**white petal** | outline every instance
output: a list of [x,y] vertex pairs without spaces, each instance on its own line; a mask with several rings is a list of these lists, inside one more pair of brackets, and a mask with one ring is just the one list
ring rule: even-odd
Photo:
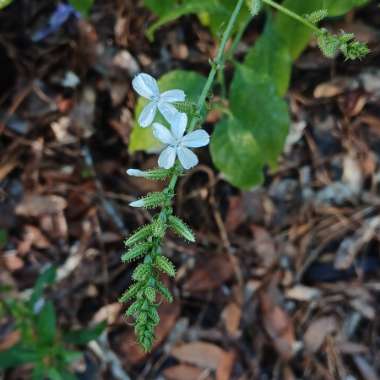
[[145,73],[141,73],[136,76],[132,81],[132,85],[135,91],[140,95],[144,97],[152,100],[154,98],[158,98],[160,94],[159,93],[159,89],[156,81],[153,77],[148,74]]
[[128,204],[132,207],[144,207],[144,201],[142,200],[136,200],[138,201],[134,201]]
[[174,164],[176,156],[176,152],[175,148],[168,146],[170,147],[165,148],[161,153],[158,160],[158,165],[163,168],[168,169],[170,169]]
[[158,108],[161,113],[167,121],[171,124],[174,122],[179,112],[173,105],[167,102],[158,101]]
[[173,122],[171,125],[171,128],[172,134],[177,140],[181,140],[183,136],[186,129],[188,118],[186,114],[187,113],[178,113]]
[[154,123],[153,126],[153,133],[156,138],[160,141],[166,144],[170,145],[175,144],[175,140],[172,135],[168,128],[164,127],[162,124],[158,123]]
[[183,90],[170,90],[169,91],[163,92],[160,96],[160,100],[171,103],[174,102],[182,102],[185,100],[186,96]]
[[177,154],[180,161],[180,162],[185,169],[189,169],[195,166],[199,162],[197,157],[190,149],[181,146],[177,148]]
[[145,128],[151,125],[154,119],[156,113],[157,107],[157,103],[153,102],[149,102],[144,108],[140,114],[139,117],[138,121],[141,127]]
[[205,131],[201,129],[192,132],[183,137],[182,142],[185,146],[194,148],[199,147],[201,147],[209,144],[210,139],[209,134]]
[[45,299],[42,297],[41,297],[34,303],[33,308],[33,313],[36,315],[38,315],[44,306],[45,304]]
[[127,172],[128,175],[138,177],[143,177],[145,176],[145,172],[138,169],[128,169]]

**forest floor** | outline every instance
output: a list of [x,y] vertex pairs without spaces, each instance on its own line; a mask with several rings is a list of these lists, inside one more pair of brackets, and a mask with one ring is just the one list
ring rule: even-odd
[[[380,378],[380,240],[380,48],[380,8],[374,3],[329,25],[337,30],[355,31],[360,40],[368,42],[373,52],[363,61],[350,63],[323,58],[313,42],[295,64],[288,99],[292,117],[292,128],[277,170],[267,173],[264,185],[243,193],[222,180],[205,149],[199,166],[180,180],[176,200],[176,213],[189,223],[197,235],[197,244],[188,244],[171,234],[165,243],[165,253],[177,264],[178,274],[170,284],[176,301],[160,306],[161,320],[153,353],[143,354],[135,342],[132,328],[123,315],[124,307],[116,301],[130,283],[133,266],[120,263],[124,237],[149,219],[149,213],[129,207],[127,203],[146,192],[159,189],[161,185],[126,176],[127,167],[152,167],[157,157],[141,153],[129,155],[128,146],[136,97],[131,88],[131,78],[141,70],[157,76],[176,68],[190,69],[207,74],[209,57],[215,55],[217,44],[195,17],[186,17],[161,29],[151,44],[143,33],[154,17],[133,1],[98,1],[88,21],[72,19],[38,43],[29,37],[45,24],[54,7],[49,0],[18,1],[0,13],[0,193],[0,231],[2,252],[0,260],[0,283],[12,286],[15,294],[32,287],[41,269],[52,263],[58,267],[58,279],[50,294],[56,306],[61,327],[87,326],[107,318],[108,329],[98,344],[101,354],[90,345],[86,350],[85,360],[77,369],[81,379],[157,379],[180,380],[211,379],[345,380],[354,379],[374,380]],[[242,55],[260,32],[260,23],[249,27],[237,52]],[[7,371],[6,380],[28,379],[28,368]]]

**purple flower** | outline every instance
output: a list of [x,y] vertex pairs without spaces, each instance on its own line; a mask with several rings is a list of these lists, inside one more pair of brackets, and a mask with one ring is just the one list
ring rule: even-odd
[[51,15],[47,26],[44,27],[37,31],[32,37],[32,42],[39,42],[43,40],[51,34],[53,34],[59,30],[63,24],[64,24],[68,21],[70,17],[80,18],[80,14],[70,5],[62,3],[59,3],[56,8],[52,15]]

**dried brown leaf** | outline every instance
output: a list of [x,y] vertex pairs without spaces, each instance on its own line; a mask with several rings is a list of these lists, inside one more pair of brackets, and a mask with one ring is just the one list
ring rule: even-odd
[[306,347],[310,352],[314,353],[318,351],[321,347],[324,342],[326,337],[334,332],[338,329],[338,325],[336,319],[332,315],[327,317],[323,317],[313,321],[309,326],[304,335],[304,342]]
[[199,341],[180,345],[173,348],[171,354],[177,359],[182,362],[191,364],[196,365],[202,368],[206,368],[216,370],[221,363],[225,356],[226,352],[219,347],[213,344]]
[[226,281],[230,279],[234,274],[234,269],[230,261],[224,254],[216,254],[210,260],[204,259],[196,265],[196,269],[190,276],[184,284],[183,289],[191,293],[215,289],[221,286]]

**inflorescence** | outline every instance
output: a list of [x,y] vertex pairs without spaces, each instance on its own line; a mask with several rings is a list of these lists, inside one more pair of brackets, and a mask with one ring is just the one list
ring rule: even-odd
[[[121,302],[133,301],[127,310],[126,315],[133,318],[136,336],[138,341],[145,351],[149,351],[153,345],[155,328],[160,320],[157,310],[159,303],[158,296],[171,303],[173,298],[168,288],[160,279],[160,274],[164,273],[171,277],[175,277],[175,266],[162,252],[162,240],[169,229],[191,242],[195,241],[194,234],[184,221],[173,214],[172,203],[174,192],[175,179],[186,169],[190,169],[198,164],[198,159],[191,149],[206,146],[209,142],[209,136],[207,132],[201,129],[186,132],[188,125],[188,115],[179,111],[181,102],[185,102],[186,94],[181,90],[175,89],[160,93],[156,80],[148,74],[140,73],[132,82],[133,87],[138,94],[144,97],[149,101],[139,116],[139,123],[143,128],[153,126],[153,135],[165,146],[158,159],[158,168],[146,171],[142,171],[138,169],[130,169],[126,172],[132,176],[141,177],[152,180],[170,180],[168,185],[163,191],[150,193],[142,198],[130,203],[131,207],[140,207],[148,209],[162,208],[160,212],[154,216],[152,222],[138,229],[124,242],[128,250],[122,257],[122,262],[131,262],[142,258],[142,262],[135,268],[132,277],[134,282],[121,298]],[[171,128],[158,123],[152,123],[158,109]]]

